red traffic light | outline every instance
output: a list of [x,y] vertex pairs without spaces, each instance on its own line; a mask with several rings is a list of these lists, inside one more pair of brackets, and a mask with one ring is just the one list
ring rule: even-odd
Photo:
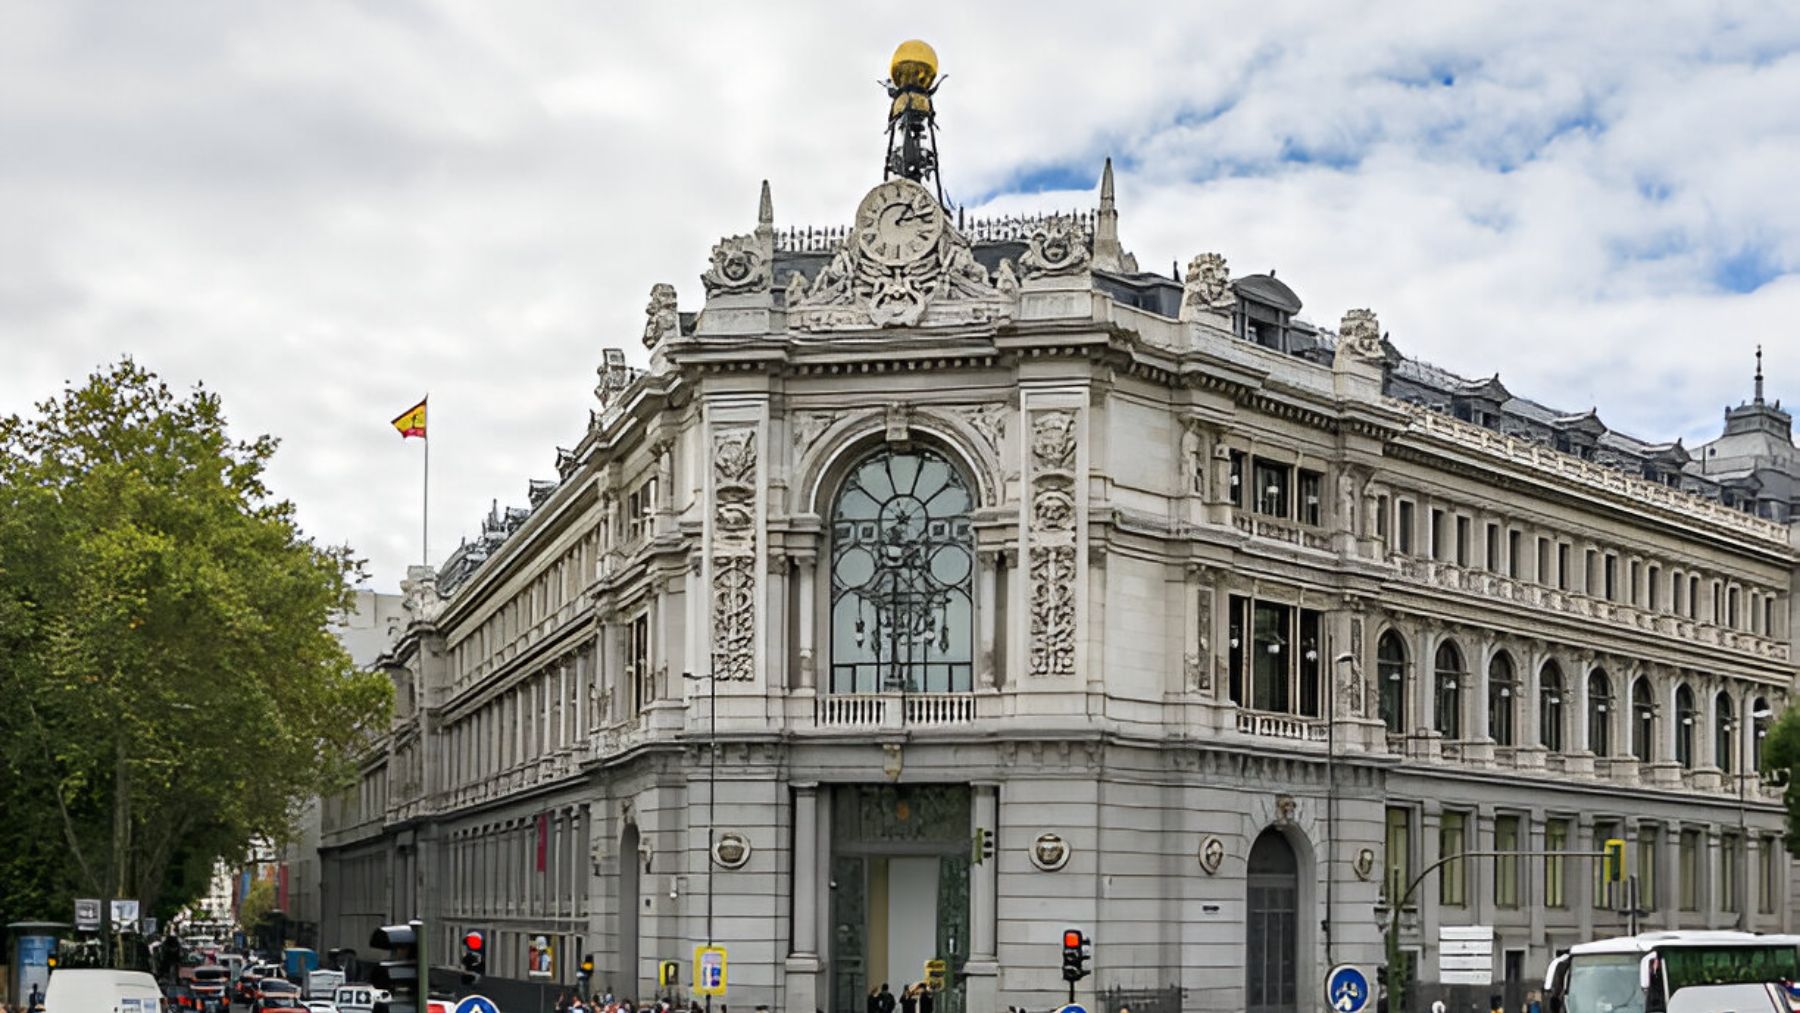
[[1063,947],[1067,949],[1076,949],[1082,946],[1084,942],[1083,934],[1078,930],[1069,929],[1063,933]]
[[471,931],[466,933],[463,939],[463,943],[464,947],[470,950],[480,952],[484,947],[485,940],[483,933],[478,931]]

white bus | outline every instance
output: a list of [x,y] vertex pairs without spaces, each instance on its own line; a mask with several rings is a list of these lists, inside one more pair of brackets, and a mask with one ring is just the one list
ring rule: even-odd
[[1800,936],[1721,931],[1664,931],[1601,940],[1577,945],[1552,962],[1546,976],[1544,994],[1548,1013],[1790,1013],[1786,986],[1800,979]]

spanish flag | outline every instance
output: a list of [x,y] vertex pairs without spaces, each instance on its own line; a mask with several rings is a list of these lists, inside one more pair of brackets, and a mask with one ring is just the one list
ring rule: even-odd
[[427,438],[426,426],[427,412],[427,400],[421,400],[418,404],[404,412],[393,420],[392,424],[403,438],[418,437]]

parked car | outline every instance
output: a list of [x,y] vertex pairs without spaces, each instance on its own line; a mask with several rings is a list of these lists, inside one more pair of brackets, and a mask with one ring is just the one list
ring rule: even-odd
[[365,983],[354,983],[337,987],[332,1000],[341,1013],[372,1013],[375,1002],[388,1000],[390,996],[387,992]]
[[299,1007],[301,999],[301,991],[299,985],[278,977],[270,976],[262,979],[259,984],[257,1000],[262,1003],[271,1000],[279,1000],[293,1007]]
[[280,969],[275,965],[264,963],[257,963],[247,968],[239,979],[235,1001],[246,1004],[255,1002],[260,996],[260,983],[265,979],[277,975]]
[[343,1013],[334,1002],[323,1000],[306,1000],[302,1003],[310,1013]]

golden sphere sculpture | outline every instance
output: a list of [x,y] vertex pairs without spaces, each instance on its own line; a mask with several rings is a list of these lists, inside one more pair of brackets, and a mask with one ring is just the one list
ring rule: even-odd
[[890,64],[891,94],[894,96],[889,115],[891,121],[909,110],[929,114],[932,110],[930,90],[938,71],[937,53],[927,43],[916,39],[902,42],[895,51]]

